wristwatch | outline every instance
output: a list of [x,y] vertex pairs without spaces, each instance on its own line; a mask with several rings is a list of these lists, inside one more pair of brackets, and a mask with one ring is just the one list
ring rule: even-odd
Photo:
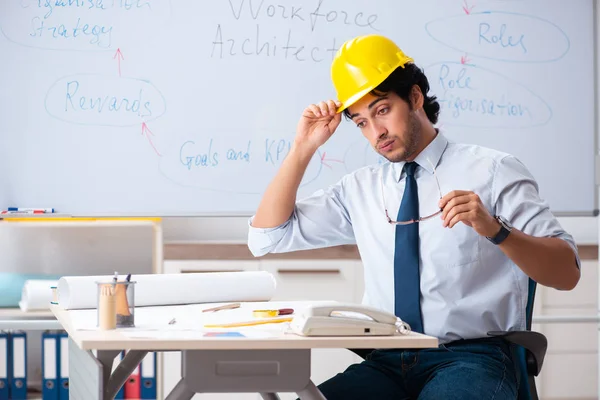
[[495,216],[495,219],[499,222],[501,227],[499,232],[493,237],[486,237],[489,241],[496,245],[501,244],[508,236],[512,230],[513,226],[501,216]]

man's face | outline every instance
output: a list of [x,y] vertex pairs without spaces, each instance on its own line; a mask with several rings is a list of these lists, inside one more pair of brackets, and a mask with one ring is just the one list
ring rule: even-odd
[[410,105],[394,93],[390,92],[380,97],[375,96],[369,93],[360,100],[347,109],[353,121],[361,130],[376,152],[392,162],[411,161],[416,155],[421,134],[421,123],[415,111],[411,110]]

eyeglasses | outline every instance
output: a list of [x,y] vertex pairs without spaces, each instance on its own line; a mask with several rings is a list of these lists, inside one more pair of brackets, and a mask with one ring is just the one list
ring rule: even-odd
[[[383,179],[383,174],[381,174],[381,186],[382,194],[383,206],[387,220],[389,224],[398,225],[406,225],[427,220],[439,215],[442,213],[442,209],[440,209],[436,212],[430,215],[407,221],[398,221],[392,220],[389,216],[385,201]],[[443,197],[442,194],[438,178],[437,177],[435,166],[431,162],[429,159],[427,159],[433,170],[434,177],[436,181],[439,193],[440,199]]]

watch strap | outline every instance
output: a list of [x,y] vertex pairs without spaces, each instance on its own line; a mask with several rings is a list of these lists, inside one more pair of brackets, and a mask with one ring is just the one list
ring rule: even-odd
[[510,234],[510,230],[506,228],[502,222],[498,221],[500,224],[500,231],[493,237],[488,237],[488,240],[494,244],[497,245],[501,244],[508,236]]

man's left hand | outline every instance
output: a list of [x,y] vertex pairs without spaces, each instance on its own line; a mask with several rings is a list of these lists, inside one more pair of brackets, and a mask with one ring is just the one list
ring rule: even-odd
[[441,217],[443,221],[443,226],[451,228],[459,222],[462,222],[468,226],[473,228],[477,233],[483,236],[492,237],[496,235],[500,230],[500,225],[496,219],[488,212],[478,195],[471,191],[464,191],[456,190],[447,194],[440,200],[439,205],[442,210]]

